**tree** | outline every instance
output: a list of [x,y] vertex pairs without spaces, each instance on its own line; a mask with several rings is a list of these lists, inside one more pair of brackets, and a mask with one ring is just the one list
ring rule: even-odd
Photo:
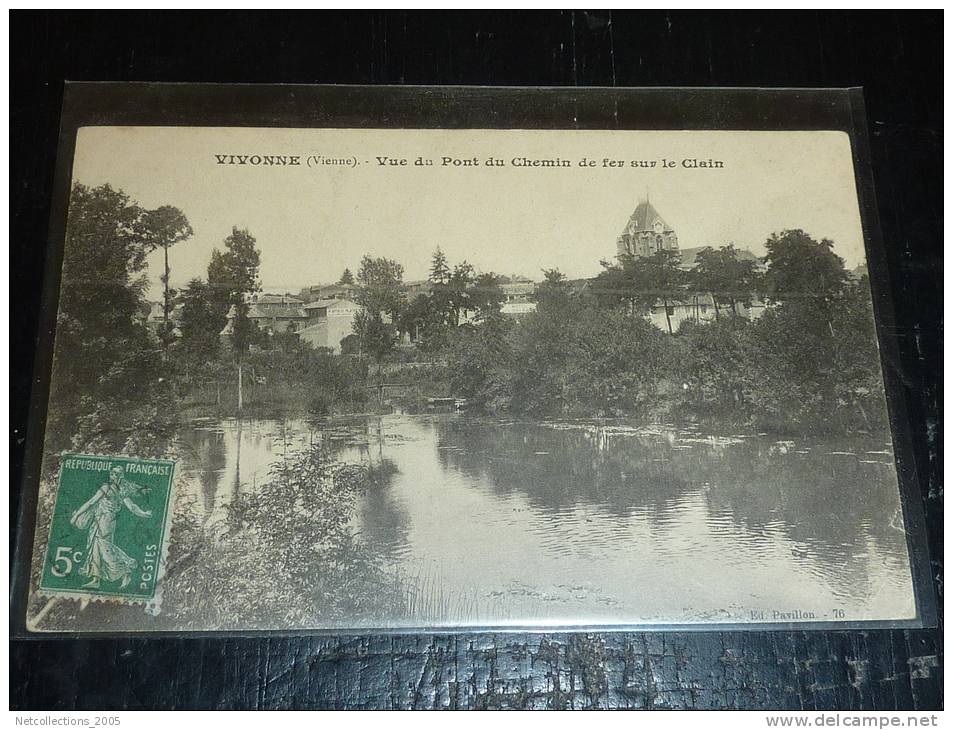
[[673,303],[683,299],[687,274],[678,267],[678,255],[675,251],[662,249],[649,256],[636,257],[628,254],[619,255],[617,265],[602,261],[604,269],[592,284],[598,300],[613,305],[624,303],[632,309],[647,313],[660,303],[665,307],[666,318],[669,334],[673,333],[670,313]]
[[499,277],[492,273],[483,273],[476,276],[472,285],[469,297],[470,304],[476,313],[476,319],[482,323],[501,316],[501,309],[505,296],[502,288],[499,283]]
[[252,335],[250,322],[247,315],[249,308],[247,299],[249,295],[260,290],[258,275],[260,263],[260,253],[256,247],[256,240],[247,229],[239,229],[233,226],[231,234],[224,241],[225,251],[213,250],[209,270],[209,285],[216,291],[215,299],[227,304],[226,315],[232,318],[232,345],[239,357],[247,351]]
[[178,344],[187,365],[200,367],[216,360],[220,347],[220,333],[223,327],[221,315],[209,284],[201,279],[193,278],[177,296],[177,302],[180,307],[179,324],[180,336]]
[[172,327],[169,321],[175,292],[170,289],[169,282],[170,272],[168,256],[168,250],[172,245],[188,239],[193,235],[193,231],[185,215],[176,207],[165,205],[153,210],[144,211],[139,219],[141,234],[153,248],[163,248],[164,268],[161,278],[163,286],[163,327],[161,333],[163,345],[167,347],[172,337]]
[[357,303],[370,312],[389,315],[395,321],[399,316],[403,301],[403,266],[397,262],[383,257],[375,258],[364,256],[357,277],[358,290]]
[[868,276],[863,276],[860,280],[848,283],[834,312],[830,326],[834,342],[831,372],[837,376],[836,390],[838,401],[856,409],[867,429],[882,427],[888,422],[885,406],[884,382]]
[[431,284],[430,303],[438,320],[442,321],[449,327],[459,326],[461,312],[466,313],[474,308],[470,300],[471,290],[474,281],[475,273],[473,266],[465,261],[455,266],[451,271],[446,257],[438,246],[433,255],[429,280]]
[[345,268],[337,284],[344,285],[354,285],[354,278],[352,273],[349,268]]
[[340,345],[342,355],[360,355],[360,339],[357,335],[352,333],[342,338]]
[[548,312],[558,312],[563,310],[569,302],[570,294],[565,275],[557,268],[543,269],[544,281],[540,283],[537,293],[537,311]]
[[513,351],[510,334],[514,325],[510,320],[499,316],[487,318],[479,327],[461,327],[449,332],[450,345],[447,349],[451,391],[457,396],[465,397],[471,406],[495,411],[507,408],[511,403],[511,393],[510,388],[514,372]]
[[446,257],[439,247],[433,252],[430,272],[428,280],[433,284],[448,284],[451,274]]
[[447,297],[449,324],[455,327],[460,325],[461,312],[465,315],[474,308],[471,298],[471,288],[474,282],[475,271],[473,266],[464,260],[462,263],[455,265],[447,286]]
[[[337,462],[324,444],[298,450],[287,450],[266,469],[268,475],[251,490],[234,495],[215,530],[204,529],[190,510],[176,511],[171,529],[169,571],[162,577],[177,619],[198,625],[223,627],[235,624],[235,616],[277,616],[285,627],[308,624],[339,624],[348,620],[373,621],[374,616],[399,615],[403,602],[378,555],[379,550],[372,550],[354,527],[354,516],[372,478],[387,479],[380,468],[373,475],[369,467]],[[188,598],[202,592],[215,600],[192,601]]]
[[[355,316],[354,325],[355,333],[359,336],[361,343],[361,353],[370,356],[380,367],[394,349],[398,340],[398,334],[395,326],[391,323],[384,321],[380,313],[374,313],[362,310]],[[378,374],[382,373],[381,366]]]
[[577,353],[572,376],[568,378],[568,401],[573,409],[583,414],[598,413],[606,416],[645,415],[656,405],[660,384],[671,372],[671,364],[667,356],[674,338],[669,338],[644,318],[634,318],[620,310],[601,311],[588,307],[580,307],[574,314],[569,323],[573,351]]
[[361,338],[361,352],[371,355],[380,365],[392,351],[397,341],[397,329],[396,324],[399,320],[403,303],[402,285],[403,281],[403,267],[394,260],[364,256],[357,277],[358,288],[357,303],[362,307],[354,322],[354,332]]
[[830,239],[815,240],[800,229],[784,230],[780,235],[774,233],[766,242],[767,254],[765,258],[768,268],[764,281],[765,296],[773,301],[784,302],[809,299],[829,303],[841,295],[848,279],[843,260],[833,252],[833,243]]
[[743,372],[747,399],[755,409],[759,427],[807,432],[831,421],[837,403],[833,385],[837,377],[831,370],[834,342],[827,324],[811,307],[789,306],[768,307],[764,314],[747,327],[748,355]]
[[746,371],[747,343],[746,320],[733,318],[709,323],[697,323],[687,319],[679,329],[681,350],[674,360],[674,371],[678,381],[683,386],[682,398],[695,413],[703,418],[708,418],[724,416],[735,422],[741,421],[746,414],[744,407],[744,375]]
[[600,263],[604,269],[591,281],[591,290],[595,300],[601,307],[610,308],[622,306],[630,311],[641,310],[641,308],[637,303],[637,293],[631,281],[630,271],[624,268],[620,262],[612,263],[603,259]]
[[424,336],[426,331],[432,323],[430,299],[426,294],[419,294],[402,309],[399,321],[399,329],[408,334],[413,342],[420,342]]
[[451,329],[446,320],[446,309],[435,304],[439,298],[432,294],[420,294],[407,304],[402,310],[399,322],[399,330],[407,333],[419,351],[428,355],[434,356],[446,347]]
[[722,305],[728,305],[733,318],[737,316],[737,303],[749,305],[754,291],[757,285],[757,275],[755,261],[739,259],[737,250],[730,244],[717,249],[707,247],[698,252],[695,265],[688,277],[691,286],[698,291],[710,293],[714,302],[716,320],[719,316],[719,310]]
[[744,369],[747,399],[753,406],[762,425],[808,432],[824,429],[876,428],[885,420],[882,378],[868,282],[851,282],[840,258],[833,251],[833,242],[825,238],[818,242],[798,228],[774,235],[768,241],[763,289],[772,306],[746,328],[747,362]]
[[[571,297],[563,307],[554,306],[552,301],[514,324],[504,343],[495,343],[492,357],[471,350],[461,362],[453,361],[452,372],[473,373],[470,378],[481,386],[478,391],[505,394],[507,407],[514,412],[540,416],[596,415],[611,416],[645,414],[656,405],[660,384],[668,371],[666,356],[674,341],[642,317],[634,317],[623,308],[595,308]],[[493,370],[495,361],[507,363],[502,377]]]
[[260,253],[256,247],[256,240],[247,230],[233,227],[231,234],[224,240],[225,250],[213,249],[208,276],[217,313],[224,309],[226,319],[231,318],[231,342],[238,369],[238,410],[242,409],[242,373],[243,358],[252,342],[258,335],[255,324],[248,317],[248,296],[260,289],[258,274],[260,263]]
[[762,425],[807,433],[822,430],[874,429],[883,426],[886,418],[882,376],[870,295],[864,284],[848,285],[835,305],[826,307],[813,300],[790,302],[768,308],[762,316],[745,328],[749,340],[748,359],[744,370],[748,400],[756,407]]
[[155,242],[143,220],[145,212],[124,193],[107,185],[92,187],[77,183],[72,186],[64,250],[47,432],[48,438],[46,453],[53,455],[66,448],[127,452],[131,449],[146,455],[161,452],[172,430],[175,416],[175,401],[161,351],[140,314],[144,304],[146,256],[153,248]]
[[766,242],[767,254],[765,258],[767,270],[763,278],[763,287],[766,299],[802,320],[806,326],[827,328],[833,336],[832,321],[848,290],[849,278],[842,259],[833,252],[833,242],[826,238],[818,242],[799,229],[783,231],[780,236],[775,234]]
[[223,252],[213,247],[209,264],[207,268],[208,296],[214,312],[220,323],[219,332],[223,329],[227,323],[230,304],[232,300],[232,287],[231,276]]

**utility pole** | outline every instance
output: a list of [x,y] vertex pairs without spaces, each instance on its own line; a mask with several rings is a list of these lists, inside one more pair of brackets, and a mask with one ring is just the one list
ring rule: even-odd
[[243,376],[242,361],[239,354],[238,367],[238,403],[237,407],[239,416],[240,416],[243,408]]

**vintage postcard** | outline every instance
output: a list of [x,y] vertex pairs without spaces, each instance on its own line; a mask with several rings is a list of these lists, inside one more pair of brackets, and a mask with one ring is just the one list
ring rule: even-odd
[[875,323],[850,136],[840,131],[664,131],[84,126],[76,132],[26,624],[35,632],[810,624],[914,619],[917,605]]

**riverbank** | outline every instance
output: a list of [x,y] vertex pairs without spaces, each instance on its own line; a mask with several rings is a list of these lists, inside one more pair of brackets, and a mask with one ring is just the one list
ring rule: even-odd
[[[710,403],[693,399],[672,380],[663,381],[655,394],[631,412],[618,409],[585,408],[578,404],[558,410],[551,408],[525,408],[521,403],[499,399],[491,402],[461,395],[470,391],[454,387],[454,378],[448,366],[425,363],[391,366],[384,374],[382,389],[380,377],[368,378],[343,392],[330,390],[314,381],[281,382],[275,379],[262,383],[252,381],[243,387],[242,418],[273,419],[374,416],[396,412],[412,414],[454,410],[433,401],[466,400],[465,410],[470,416],[538,421],[586,422],[605,425],[636,424],[642,427],[668,426],[673,428],[696,427],[720,434],[743,432],[748,434],[767,433],[786,438],[820,434],[843,435],[887,432],[887,418],[876,402],[865,409],[840,408],[825,415],[816,413],[807,418],[802,411],[788,419],[782,411],[760,412],[749,403]],[[188,387],[181,395],[178,413],[182,423],[197,418],[234,418],[239,416],[237,405],[237,381]]]
[[[880,600],[900,602],[909,572],[892,449],[887,438],[873,435],[783,439],[767,434],[713,432],[696,426],[643,425],[622,419],[539,420],[458,414],[396,414],[291,419],[209,418],[182,425],[176,438],[177,498],[161,614],[144,617],[140,606],[108,610],[111,627],[249,629],[511,625],[534,620],[607,623],[623,615],[627,621],[745,621],[749,615],[733,600],[746,595],[745,608],[768,610],[773,605],[838,606],[858,617],[872,605],[866,591],[876,585]],[[103,605],[62,602],[44,620],[94,629],[106,620]],[[784,583],[768,579],[783,569]],[[210,600],[195,602],[198,590]],[[660,587],[647,596],[644,585]]]
[[[430,400],[453,397],[448,369],[445,365],[419,362],[390,364],[378,370],[355,362],[347,356],[322,356],[318,362],[306,362],[294,370],[257,367],[243,380],[241,415],[251,418],[274,418],[388,413],[395,408],[408,412],[426,412]],[[183,383],[180,388],[180,414],[184,420],[195,417],[235,417],[239,415],[237,378],[232,373],[218,381]]]
[[[219,525],[235,504],[255,505],[277,488],[295,491],[297,482],[272,481],[277,464],[299,464],[296,454],[314,444],[326,449],[331,463],[361,469],[364,475],[347,522],[352,538],[368,553],[341,552],[342,565],[355,569],[366,558],[383,570],[381,590],[388,594],[387,617],[400,626],[464,623],[512,624],[528,617],[608,619],[621,613],[651,620],[667,615],[693,620],[708,612],[715,621],[732,617],[728,596],[685,596],[685,587],[709,570],[741,583],[755,606],[810,597],[863,609],[864,584],[893,585],[902,574],[903,534],[887,524],[898,508],[891,451],[885,439],[868,436],[782,441],[773,436],[639,425],[614,419],[544,421],[459,414],[395,415],[266,421],[205,422],[184,435],[182,475],[191,480],[197,525]],[[638,585],[666,585],[671,575],[680,576],[679,588],[646,597]],[[790,579],[783,587],[757,577],[781,563]],[[299,534],[296,520],[287,523],[275,514],[275,534]],[[847,509],[858,516],[849,532],[838,517]],[[356,572],[344,591],[370,588]],[[632,554],[653,556],[634,565]],[[309,526],[301,539],[314,538]]]

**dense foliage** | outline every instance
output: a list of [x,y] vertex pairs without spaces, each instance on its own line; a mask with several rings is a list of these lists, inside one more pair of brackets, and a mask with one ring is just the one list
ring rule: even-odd
[[354,332],[357,336],[360,354],[366,354],[380,364],[392,353],[398,341],[398,326],[403,300],[402,290],[403,268],[400,264],[390,259],[364,256],[357,276],[358,288],[358,303],[362,307],[354,322]]
[[260,261],[260,253],[256,247],[256,240],[247,229],[233,228],[231,234],[224,240],[224,251],[213,249],[208,271],[209,292],[213,294],[222,325],[231,317],[232,332],[231,337],[231,347],[239,362],[255,341],[256,335],[252,321],[248,317],[249,305],[248,296],[260,290],[258,272]]
[[[363,621],[397,613],[400,607],[379,561],[360,539],[351,525],[356,500],[362,491],[375,485],[367,467],[336,462],[320,445],[289,454],[272,464],[269,476],[254,492],[242,492],[229,503],[226,520],[212,528],[201,525],[190,510],[177,509],[170,542],[176,549],[171,553],[166,590],[175,614],[170,614],[171,620],[193,622],[196,626],[224,628],[247,625],[255,617],[265,626],[314,626],[344,622],[359,626]],[[187,595],[197,589],[215,596],[218,600],[196,602]]]
[[[142,438],[154,443],[174,428],[177,400],[221,414],[239,412],[238,393],[251,414],[354,412],[384,405],[386,381],[399,389],[403,406],[433,396],[465,399],[471,409],[533,417],[625,417],[647,420],[699,419],[714,425],[746,425],[775,430],[872,430],[885,424],[884,397],[868,281],[850,277],[830,240],[814,240],[802,230],[786,230],[767,239],[762,267],[730,246],[702,249],[690,271],[682,267],[675,252],[662,250],[648,257],[620,256],[592,280],[570,283],[557,269],[548,269],[533,296],[537,309],[514,318],[503,314],[508,278],[476,270],[468,262],[450,263],[439,248],[433,253],[428,284],[411,298],[406,297],[401,263],[365,255],[355,276],[345,270],[340,281],[354,284],[359,311],[341,356],[312,348],[290,332],[264,333],[248,317],[249,295],[257,291],[260,256],[253,235],[236,227],[212,255],[206,280],[194,279],[175,296],[177,330],[148,328],[143,317],[146,255],[186,239],[192,233],[184,214],[169,206],[147,212],[116,190],[75,185],[72,196],[57,335],[50,427],[53,448],[122,449]],[[673,323],[673,306],[707,293],[715,306],[713,321]],[[169,315],[168,274],[163,270],[163,319]],[[748,316],[754,298],[767,302],[760,317]]]
[[[779,431],[872,430],[885,425],[883,388],[868,281],[851,279],[829,241],[816,241],[797,229],[773,236],[768,242],[763,275],[731,246],[701,251],[693,271],[680,270],[670,251],[643,258],[622,256],[617,264],[604,263],[604,272],[581,291],[573,289],[558,270],[548,270],[536,293],[537,310],[516,320],[493,318],[448,328],[440,338],[418,337],[418,349],[447,363],[448,391],[478,409],[532,416],[634,417],[645,420],[698,419],[713,427],[747,425]],[[687,321],[669,337],[664,330],[674,329],[666,306],[665,329],[656,328],[644,315],[661,302],[683,302],[696,291],[710,293],[715,304],[714,321],[702,323]],[[420,296],[407,308],[417,326],[434,320],[432,298]],[[761,288],[770,298],[762,316],[752,321],[741,315]],[[450,271],[445,258],[435,255],[434,270]]]
[[93,188],[77,183],[72,188],[62,271],[47,432],[47,456],[66,450],[133,452],[143,455],[161,452],[175,425],[174,395],[159,340],[145,324],[146,256],[161,245],[169,245],[187,229],[187,222],[176,209],[145,210],[108,185]]

